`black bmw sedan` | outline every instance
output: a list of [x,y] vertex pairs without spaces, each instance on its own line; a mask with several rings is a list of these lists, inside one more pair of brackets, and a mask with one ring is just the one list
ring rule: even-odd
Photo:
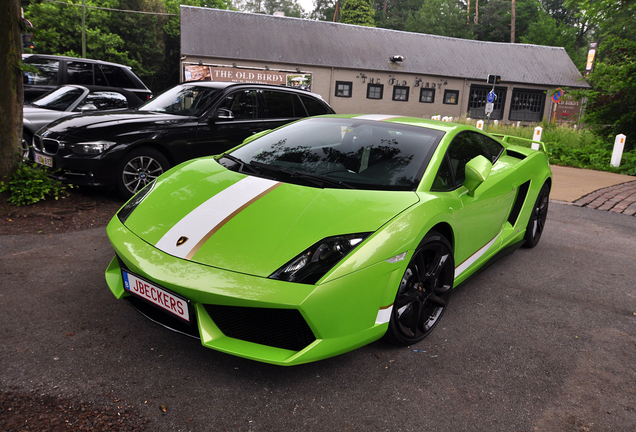
[[239,144],[249,136],[268,129],[272,129],[303,117],[334,113],[333,109],[317,94],[288,87],[256,84],[219,82],[180,83],[136,109],[109,113],[95,113],[56,121],[39,130],[33,140],[35,162],[58,170],[60,180],[77,185],[114,189],[127,199],[172,166],[193,158],[221,153]]

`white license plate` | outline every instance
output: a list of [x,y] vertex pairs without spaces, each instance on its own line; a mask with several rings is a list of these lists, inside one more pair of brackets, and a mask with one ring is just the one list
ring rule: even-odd
[[53,158],[48,156],[42,155],[38,153],[34,154],[35,158],[35,162],[42,165],[53,168]]
[[144,280],[132,274],[122,270],[122,274],[125,290],[150,302],[181,319],[185,321],[190,322],[188,305],[188,301],[171,293],[166,290]]

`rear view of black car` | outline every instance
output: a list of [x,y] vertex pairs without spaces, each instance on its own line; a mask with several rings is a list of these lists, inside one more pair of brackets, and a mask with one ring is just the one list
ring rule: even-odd
[[182,83],[166,91],[135,110],[106,113],[97,113],[55,121],[39,131],[33,139],[35,162],[60,170],[62,181],[79,185],[115,189],[125,198],[130,197],[148,183],[174,165],[193,158],[218,154],[235,146],[251,135],[309,116],[335,113],[319,95],[301,90],[278,86],[220,82]]

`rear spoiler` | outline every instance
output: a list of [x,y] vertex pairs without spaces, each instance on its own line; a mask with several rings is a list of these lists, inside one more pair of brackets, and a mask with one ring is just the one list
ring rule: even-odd
[[535,150],[540,150],[547,154],[547,150],[545,146],[545,143],[538,141],[533,140],[509,135],[497,134],[492,133],[489,135],[496,137],[502,141],[506,143],[518,145],[518,144],[514,142],[510,142],[511,139],[516,141],[520,141],[519,145],[520,144],[525,147],[528,147],[528,143],[530,144],[529,147]]

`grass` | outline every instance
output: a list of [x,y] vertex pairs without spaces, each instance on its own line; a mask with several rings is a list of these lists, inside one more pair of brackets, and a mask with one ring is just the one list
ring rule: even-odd
[[[605,139],[596,135],[587,129],[575,129],[571,126],[559,126],[547,123],[542,123],[543,132],[541,141],[545,143],[551,164],[605,171],[636,176],[636,150],[632,150],[623,152],[620,166],[616,168],[610,165],[614,144],[614,138]],[[532,140],[534,132],[534,127],[517,127],[513,125],[496,124],[491,123],[483,129],[490,133],[509,135]]]

